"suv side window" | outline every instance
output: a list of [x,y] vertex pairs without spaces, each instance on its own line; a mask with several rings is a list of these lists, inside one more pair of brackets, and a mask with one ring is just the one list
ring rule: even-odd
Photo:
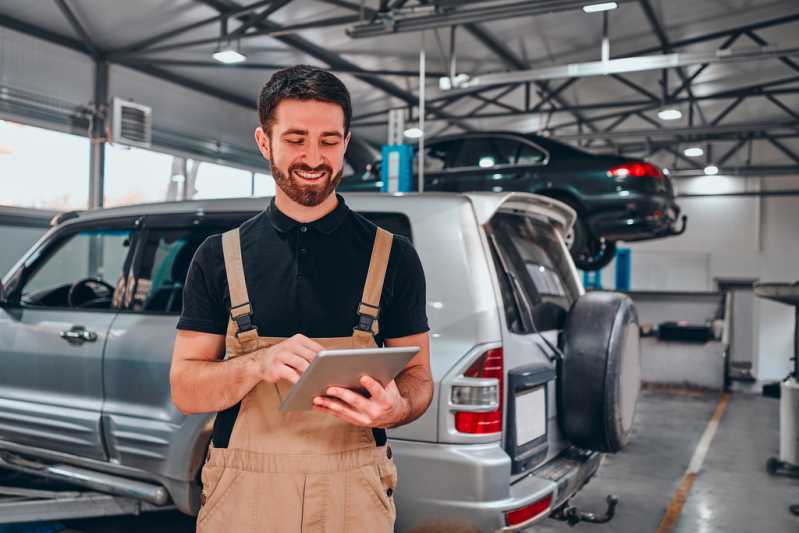
[[509,138],[492,136],[466,138],[464,142],[455,166],[459,168],[490,168],[499,165],[509,165],[516,164],[520,145],[518,141]]
[[26,273],[19,291],[21,305],[33,307],[48,307],[82,309],[109,309],[117,306],[119,296],[124,289],[124,272],[127,267],[126,260],[129,254],[132,229],[86,229],[66,236],[42,251],[43,257],[36,256],[29,262],[33,271]]
[[148,313],[160,313],[179,314],[182,308],[183,288],[191,261],[198,247],[208,236],[225,231],[230,228],[218,226],[197,226],[185,228],[152,228],[147,230],[137,252],[135,275],[131,279],[132,290],[126,302],[126,309]]
[[[514,292],[511,296],[528,305],[528,309],[518,309],[513,312],[526,314],[533,324],[529,330],[521,326],[518,333],[529,333],[561,328],[567,312],[579,294],[579,288],[572,276],[569,262],[551,226],[544,222],[528,216],[500,213],[493,218],[490,224],[490,235],[501,265],[506,278],[502,283],[507,283]],[[508,317],[508,324],[523,324],[516,315]],[[510,306],[506,303],[506,315]]]

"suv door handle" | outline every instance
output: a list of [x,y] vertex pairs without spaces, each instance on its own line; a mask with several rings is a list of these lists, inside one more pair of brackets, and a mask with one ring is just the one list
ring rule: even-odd
[[60,332],[61,337],[71,344],[79,345],[85,342],[95,342],[98,337],[95,331],[88,330],[82,326],[74,326],[69,330]]

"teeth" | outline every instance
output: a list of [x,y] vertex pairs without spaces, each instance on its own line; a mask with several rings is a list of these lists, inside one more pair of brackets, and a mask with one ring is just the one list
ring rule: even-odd
[[323,171],[315,172],[295,171],[296,174],[305,179],[317,179],[323,175],[324,173]]

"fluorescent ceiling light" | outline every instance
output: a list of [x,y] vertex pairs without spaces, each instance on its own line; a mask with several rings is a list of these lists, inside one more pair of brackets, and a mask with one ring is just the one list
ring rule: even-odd
[[617,2],[610,1],[612,2],[604,2],[584,5],[582,8],[585,13],[593,13],[611,10],[616,9],[618,6]]
[[719,172],[719,168],[713,165],[710,165],[705,167],[704,171],[705,175],[711,176],[713,175],[717,175]]
[[407,129],[404,131],[404,136],[411,138],[419,138],[423,136],[423,132],[420,128],[416,127],[412,127]]
[[246,56],[242,54],[238,51],[233,49],[227,49],[214,52],[213,57],[215,60],[225,64],[231,64],[240,63],[246,60]]
[[664,108],[658,112],[657,116],[662,120],[674,120],[678,119],[682,117],[682,113],[678,109],[674,108]]
[[703,149],[700,147],[689,147],[684,150],[684,155],[688,157],[700,157],[705,154],[704,153]]

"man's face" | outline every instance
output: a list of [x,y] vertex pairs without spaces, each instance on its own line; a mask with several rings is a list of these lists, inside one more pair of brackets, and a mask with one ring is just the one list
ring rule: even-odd
[[290,198],[301,205],[310,206],[318,205],[332,193],[340,181],[342,175],[344,156],[350,135],[344,135],[344,113],[340,105],[314,100],[283,99],[274,110],[271,132],[264,132],[260,127],[256,129],[255,137],[263,157],[271,162],[273,176],[279,188]]

